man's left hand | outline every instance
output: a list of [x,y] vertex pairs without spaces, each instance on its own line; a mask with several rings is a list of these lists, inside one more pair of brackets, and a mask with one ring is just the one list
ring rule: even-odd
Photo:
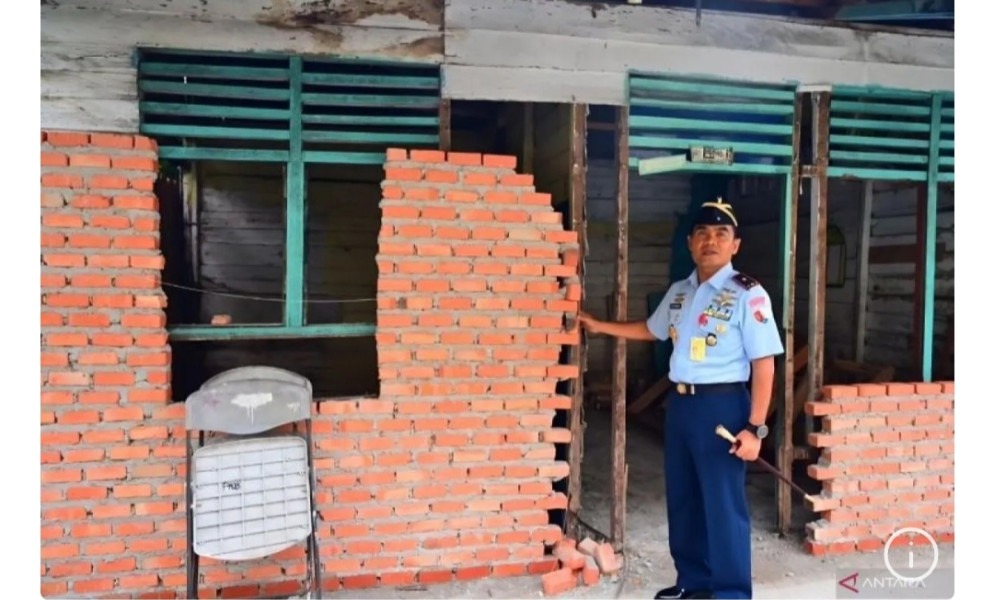
[[755,461],[759,456],[761,444],[761,440],[754,434],[747,430],[742,430],[736,437],[738,443],[734,445],[729,452],[746,461]]

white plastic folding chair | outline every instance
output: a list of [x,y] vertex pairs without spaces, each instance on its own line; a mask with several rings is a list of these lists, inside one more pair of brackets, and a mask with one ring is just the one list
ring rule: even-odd
[[[312,386],[309,380],[295,373],[271,367],[249,366],[226,371],[209,380],[186,400],[186,435],[187,453],[186,484],[187,518],[187,597],[198,598],[200,556],[222,561],[250,560],[272,555],[306,540],[307,589],[321,599],[320,553],[317,540],[311,424]],[[282,434],[273,430],[294,423],[294,434]],[[199,443],[194,446],[192,432],[197,433]],[[297,434],[300,424],[304,424],[304,435]]]

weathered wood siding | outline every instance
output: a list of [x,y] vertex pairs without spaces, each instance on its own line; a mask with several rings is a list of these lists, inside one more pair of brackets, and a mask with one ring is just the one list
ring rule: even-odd
[[[866,329],[866,361],[875,363],[892,364],[898,367],[910,369],[915,366],[914,353],[911,349],[914,328],[916,216],[918,192],[915,187],[882,186],[878,184],[874,193],[873,202]],[[947,186],[940,186],[940,196],[936,245],[935,319],[933,345],[936,365],[945,340],[948,321],[954,311],[954,227],[953,194]]]
[[[914,376],[915,355],[911,349],[915,309],[915,263],[917,188],[906,184],[894,185],[876,182],[873,190],[866,312],[864,361],[871,364],[892,365],[899,369],[898,378]],[[844,286],[826,289],[826,359],[854,359],[856,355],[856,312],[859,301],[860,212],[863,182],[829,179],[829,223],[840,227],[845,239],[846,272]],[[737,206],[743,222],[743,245],[735,266],[759,278],[770,292],[778,311],[781,297],[777,279],[779,259],[777,212],[781,198],[779,188],[768,192],[769,199],[760,203],[741,197]],[[948,187],[941,186],[937,241],[934,363],[938,364],[949,318],[953,313],[953,219],[952,194]],[[810,220],[809,197],[806,192],[801,198],[798,222],[795,333],[799,340],[807,337],[808,317],[808,274],[810,270]]]
[[244,52],[282,52],[309,55],[365,56],[443,64],[444,96],[454,98],[624,105],[625,75],[629,69],[714,75],[757,81],[870,84],[919,89],[953,89],[953,36],[943,33],[885,31],[707,11],[699,28],[693,10],[640,6],[616,6],[560,0],[391,0],[376,2],[285,0],[168,0],[112,0],[96,3],[85,0],[63,0],[41,3],[41,126],[53,129],[135,132],[138,124],[133,56],[137,46]]
[[[690,197],[690,176],[672,174],[641,178],[632,170],[629,181],[629,284],[627,320],[648,319],[648,294],[664,291],[670,286],[670,251],[677,214],[686,210]],[[613,160],[591,161],[587,175],[588,215],[588,247],[585,286],[586,310],[598,318],[613,318],[617,241],[617,166]],[[630,385],[650,384],[654,381],[652,356],[653,344],[644,342],[629,342],[627,349],[628,380]],[[610,381],[613,351],[612,339],[602,336],[589,336],[588,341],[588,370],[592,378]]]
[[[739,196],[736,207],[742,223],[742,246],[735,264],[737,268],[759,279],[771,296],[778,321],[782,322],[782,290],[779,280],[779,271],[781,258],[779,218],[783,195],[783,178],[747,178],[746,191]],[[859,213],[861,190],[861,182],[829,179],[829,223],[840,228],[845,239],[845,285],[826,288],[826,329],[825,334],[826,358],[841,358],[852,359],[854,355],[854,317],[857,288],[857,270],[859,254]],[[801,343],[808,335],[808,316],[811,226],[809,186],[805,184],[799,205],[797,230],[795,296],[795,338]]]
[[445,95],[452,98],[502,99],[625,105],[625,74],[629,69],[711,75],[758,81],[776,82],[874,84],[914,89],[953,89],[953,36],[943,33],[905,33],[756,16],[705,11],[700,28],[695,24],[695,10],[554,0],[448,0],[445,13]]
[[534,109],[534,125],[535,131],[534,170],[536,191],[552,194],[553,205],[559,210],[565,212],[568,207],[571,166],[570,146],[572,133],[570,115],[570,106],[565,104],[535,104]]
[[41,127],[52,129],[134,132],[138,130],[137,86],[133,58],[136,47],[170,48],[242,52],[282,52],[309,55],[345,55],[440,63],[443,57],[442,17],[444,0],[413,0],[378,2],[354,2],[350,0],[239,0],[235,2],[212,0],[108,0],[97,3],[84,0],[63,0],[41,3]]

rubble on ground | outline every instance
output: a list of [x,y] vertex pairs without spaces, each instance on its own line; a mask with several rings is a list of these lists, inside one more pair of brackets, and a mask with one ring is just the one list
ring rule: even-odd
[[612,576],[620,572],[623,560],[616,556],[610,543],[598,543],[589,538],[585,538],[578,543],[573,539],[566,538],[556,544],[552,552],[558,561],[560,568],[545,574],[542,578],[543,595],[548,596],[555,596],[571,590],[579,585],[592,586],[599,584],[601,575]]

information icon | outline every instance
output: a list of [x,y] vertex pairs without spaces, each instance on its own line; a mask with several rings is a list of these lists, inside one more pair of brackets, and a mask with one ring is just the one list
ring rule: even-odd
[[[938,547],[934,538],[922,529],[909,527],[900,529],[894,532],[886,542],[883,555],[886,567],[892,576],[904,582],[913,583],[922,581],[928,577],[937,567],[939,555]],[[915,544],[915,539],[923,536],[931,545]],[[922,567],[928,563],[929,554],[931,557],[931,565],[921,574]],[[891,546],[898,540],[904,541],[906,538],[907,542],[898,544],[899,548]]]

